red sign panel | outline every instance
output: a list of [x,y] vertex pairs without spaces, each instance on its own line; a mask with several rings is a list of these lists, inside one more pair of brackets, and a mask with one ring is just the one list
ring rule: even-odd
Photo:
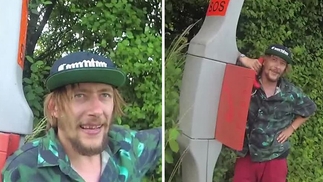
[[229,2],[231,0],[211,0],[208,8],[206,16],[225,16]]
[[252,89],[255,77],[255,73],[253,70],[238,66],[234,65],[227,64],[226,67],[223,81],[218,110],[218,114],[216,124],[215,134],[215,138],[223,144],[233,149],[237,150],[241,150],[243,146],[244,139],[248,112],[251,96]]
[[[19,147],[20,140],[20,136],[15,134],[11,134],[3,133],[0,132],[0,167],[0,171],[2,171],[2,167],[3,168],[8,157],[16,151]],[[2,181],[1,176],[0,174],[0,181]]]
[[24,60],[25,56],[26,42],[28,18],[28,1],[30,0],[23,0],[22,3],[22,11],[21,15],[20,30],[19,46],[18,50],[18,54],[17,61],[21,68],[23,69],[24,67]]

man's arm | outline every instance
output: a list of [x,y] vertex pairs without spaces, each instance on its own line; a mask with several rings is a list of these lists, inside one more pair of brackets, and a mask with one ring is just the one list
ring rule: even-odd
[[310,118],[310,116],[312,116],[317,109],[317,107],[315,103],[306,95],[301,91],[298,91],[296,94],[297,96],[295,100],[295,105],[293,111],[293,113],[297,116],[296,118],[291,125],[291,127],[295,130],[298,128]]
[[296,118],[292,123],[290,127],[295,131],[296,130],[304,123],[309,119],[309,117],[305,118],[304,118],[300,116],[296,117]]
[[161,158],[162,154],[162,128],[161,127],[147,130],[138,131],[136,135],[136,139],[137,139],[144,145],[143,148],[142,152],[138,155],[138,161],[137,165],[141,174],[144,175],[149,171],[150,171],[154,170],[157,166],[158,163]]
[[281,132],[277,138],[278,142],[282,143],[286,141],[295,131],[313,115],[317,108],[316,104],[305,94],[302,91],[302,90],[292,85],[292,92],[294,92],[294,100],[293,111],[292,111],[296,116],[296,117],[292,123],[285,130]]
[[2,182],[22,182],[23,180],[17,176],[21,176],[20,175],[19,169],[15,169],[17,170],[7,171],[9,170],[3,170],[1,174]]
[[[29,172],[30,172],[30,168],[29,168],[23,163],[18,164],[17,160],[14,160],[13,156],[7,160],[6,164],[2,170],[1,176],[2,180],[2,182],[21,182],[28,181],[26,174]],[[21,170],[25,172],[21,173]]]
[[243,54],[242,54],[238,57],[237,64],[239,66],[240,66],[252,69],[256,71],[257,72],[259,72],[262,66],[262,65],[259,61],[258,59],[253,59],[248,57]]
[[244,55],[245,54],[240,54],[238,58],[237,59],[237,65],[239,66],[246,67],[248,66],[246,66],[248,61],[249,61],[250,58]]
[[[37,157],[38,159],[38,146],[39,142],[35,140],[33,141],[35,142],[29,142],[21,147],[17,150],[11,155],[7,158],[6,163],[2,170],[1,175],[3,182],[14,182],[45,181],[49,181],[45,179],[43,175],[39,175],[38,172],[39,172],[37,166],[38,162]],[[48,175],[48,177],[52,177],[50,176]]]

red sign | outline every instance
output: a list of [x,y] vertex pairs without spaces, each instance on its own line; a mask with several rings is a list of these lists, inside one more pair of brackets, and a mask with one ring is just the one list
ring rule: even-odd
[[18,54],[17,61],[21,68],[23,69],[24,67],[24,60],[25,56],[26,42],[27,26],[28,22],[28,0],[23,0],[22,3],[22,11],[21,15],[20,30],[19,46],[18,50]]
[[235,65],[227,64],[226,66],[220,98],[220,104],[219,102],[217,121],[215,131],[215,138],[223,144],[233,149],[237,150],[241,150],[243,146],[245,132],[247,119],[248,110],[251,97],[252,88],[255,77],[255,74],[253,70],[241,67]]
[[211,0],[208,8],[206,16],[225,16],[229,2],[231,0]]

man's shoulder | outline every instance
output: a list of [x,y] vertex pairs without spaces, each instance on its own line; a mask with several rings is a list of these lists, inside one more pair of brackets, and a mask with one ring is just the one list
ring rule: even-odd
[[159,150],[160,147],[161,149],[162,139],[162,133],[161,128],[155,128],[143,130],[133,130],[126,127],[117,125],[113,125],[110,130],[108,136],[109,134],[110,147],[113,151],[117,150],[121,148],[130,151],[131,149],[140,148],[143,150]]
[[113,139],[119,141],[119,140],[122,141],[128,138],[132,138],[132,139],[136,138],[141,139],[145,138],[149,136],[161,136],[161,127],[157,128],[148,129],[142,130],[134,130],[124,126],[118,125],[112,125],[110,130],[109,132],[109,136]]
[[11,155],[10,155],[6,161],[6,166],[5,164],[4,170],[10,171],[12,169],[16,169],[18,165],[21,168],[33,168],[38,165],[37,164],[38,150],[41,140],[42,139],[36,139],[36,140],[29,142],[28,142],[23,145],[16,151]]
[[161,127],[143,130],[134,130],[121,126],[115,125],[111,127],[109,132],[110,142],[110,147],[112,150],[112,152],[119,152],[121,158],[127,158],[127,159],[131,158],[131,160],[123,160],[130,162],[125,166],[132,166],[137,169],[134,170],[138,172],[143,176],[146,172],[155,168],[158,162],[161,157],[162,151],[162,131]]
[[283,85],[282,85],[284,90],[287,92],[297,93],[301,93],[303,92],[301,88],[297,86],[288,79],[286,78],[282,78],[282,80],[281,81]]

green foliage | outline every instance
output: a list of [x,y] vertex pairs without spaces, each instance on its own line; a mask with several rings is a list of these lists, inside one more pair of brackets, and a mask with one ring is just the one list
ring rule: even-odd
[[[161,11],[161,0],[153,0],[148,2],[143,0],[122,1],[110,0],[98,0],[82,1],[70,0],[66,1],[60,0],[32,0],[29,6],[30,14],[27,47],[26,65],[24,77],[24,91],[28,102],[35,116],[35,126],[33,135],[27,137],[28,141],[42,135],[45,128],[46,120],[43,119],[42,105],[44,97],[48,92],[44,85],[46,79],[53,61],[71,52],[80,51],[89,51],[109,57],[113,60],[117,67],[121,69],[126,73],[128,80],[125,86],[119,89],[127,104],[125,111],[126,116],[116,119],[117,123],[131,127],[133,129],[145,129],[155,127],[160,127],[162,124],[162,96],[161,92],[162,82],[162,62],[161,58],[162,54],[161,19],[160,15]],[[162,181],[162,166],[160,162],[155,171],[151,174],[147,175],[146,181]],[[49,17],[46,23],[46,29],[40,26],[45,18],[40,18],[38,14],[42,14]],[[42,32],[38,40],[36,30]],[[32,48],[33,42],[37,42],[37,46]]]
[[43,97],[46,93],[46,89],[44,85],[45,75],[48,75],[49,73],[50,68],[45,62],[40,60],[36,61],[32,58],[26,55],[26,59],[31,63],[30,72],[31,70],[31,75],[28,79],[27,77],[23,78],[24,88],[24,92],[27,100],[33,112],[35,119],[35,124],[36,124],[42,119],[43,115]]
[[[291,81],[302,89],[317,105],[318,109],[314,116],[310,118],[307,122],[294,133],[290,139],[293,146],[290,154],[288,158],[289,168],[288,181],[297,182],[317,182],[322,181],[323,172],[322,165],[323,157],[320,152],[323,148],[320,142],[322,137],[323,111],[322,113],[323,85],[321,79],[323,75],[323,45],[321,41],[323,37],[322,31],[323,25],[322,19],[323,3],[319,1],[306,1],[302,0],[290,1],[267,0],[259,1],[245,0],[240,17],[237,29],[237,42],[240,52],[244,53],[251,57],[257,58],[262,54],[267,46],[273,43],[280,43],[289,47],[292,51],[294,60],[292,67],[292,72],[287,76]],[[214,181],[219,182],[228,182],[232,181],[234,164],[236,156],[230,149],[223,147],[214,171]],[[168,110],[175,115],[178,108],[178,96],[172,92],[174,96],[166,99],[166,115]],[[166,133],[177,127],[176,122],[176,116],[172,116],[173,119],[166,120]],[[173,164],[166,168],[166,179],[169,179],[171,173],[177,160],[168,161]],[[173,76],[172,80],[177,80],[176,84],[180,84],[181,76],[178,74]],[[172,181],[180,181],[180,173],[177,173]],[[178,154],[168,153],[166,147],[166,155],[173,155],[174,159],[178,159]],[[166,79],[166,94],[170,90],[175,92],[176,88],[168,88]],[[177,29],[176,24],[172,24],[174,30],[182,28],[181,24]],[[166,78],[172,73],[167,72],[168,67],[166,67]],[[186,19],[194,19],[192,15]],[[202,6],[197,3],[193,6]],[[194,18],[197,20],[203,16]],[[194,10],[189,13],[194,14]],[[200,12],[200,9],[195,10]],[[187,22],[186,26],[190,25]]]
[[[188,26],[196,23],[199,19],[204,18],[206,10],[209,0],[180,0],[182,1],[174,0],[165,0],[165,44],[167,48],[168,48],[175,38],[180,34],[185,31]],[[203,22],[199,22],[199,26],[194,26],[186,36],[190,40],[198,31]]]

